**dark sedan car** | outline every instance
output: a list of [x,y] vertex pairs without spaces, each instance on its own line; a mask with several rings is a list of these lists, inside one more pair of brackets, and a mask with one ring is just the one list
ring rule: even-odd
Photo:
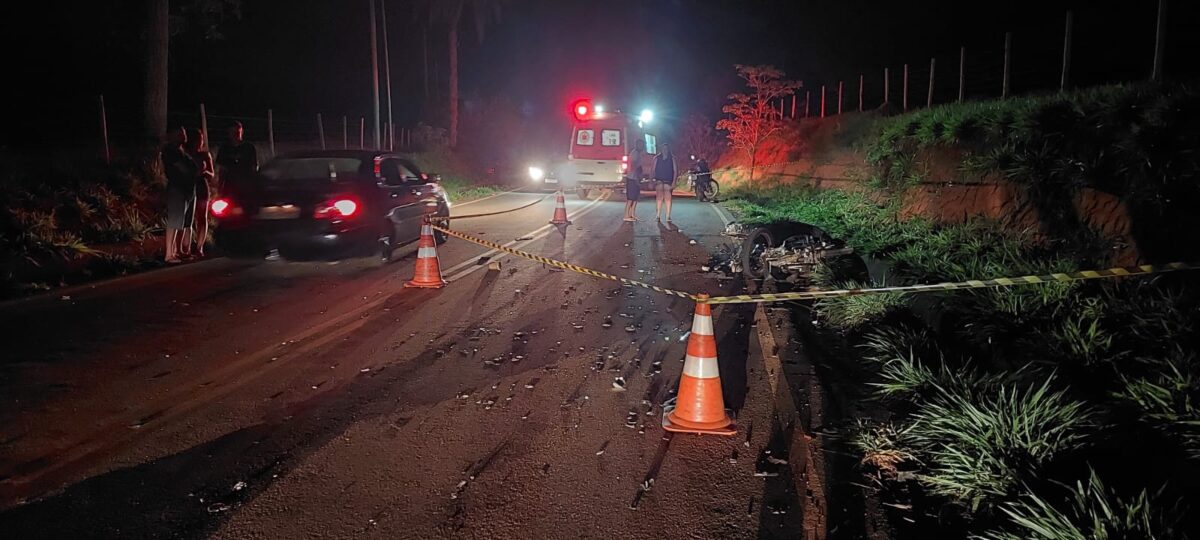
[[[314,151],[280,156],[263,166],[254,182],[229,187],[210,203],[209,211],[218,222],[215,238],[218,246],[231,256],[260,257],[275,249],[286,259],[335,258],[381,254],[386,261],[399,245],[418,239],[423,214],[449,215],[450,201],[434,177],[424,173],[411,161],[390,153],[373,151]],[[445,237],[435,232],[439,244]]]

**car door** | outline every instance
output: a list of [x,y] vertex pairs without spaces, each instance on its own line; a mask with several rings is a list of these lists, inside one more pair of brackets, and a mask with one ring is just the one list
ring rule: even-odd
[[387,157],[380,162],[380,185],[385,193],[387,219],[392,223],[393,241],[396,245],[419,238],[421,217],[424,212],[424,182],[397,158]]

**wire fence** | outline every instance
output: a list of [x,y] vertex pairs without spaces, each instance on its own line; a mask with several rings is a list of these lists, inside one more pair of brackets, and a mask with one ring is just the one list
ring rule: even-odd
[[[936,105],[972,100],[1006,98],[1014,95],[1068,90],[1075,87],[1076,80],[1085,84],[1122,83],[1138,80],[1163,81],[1163,59],[1165,51],[1166,0],[1159,0],[1157,4],[1146,2],[1129,9],[1139,11],[1129,16],[1139,21],[1148,20],[1153,26],[1153,42],[1110,46],[1118,50],[1134,45],[1145,52],[1143,59],[1137,60],[1144,74],[1136,78],[1127,76],[1130,68],[1116,69],[1104,62],[1111,62],[1111,52],[1076,48],[1077,22],[1073,11],[1065,12],[1057,34],[1028,32],[1019,36],[1011,32],[995,37],[989,45],[963,45],[954,50],[939,50],[930,58],[914,58],[911,63],[885,66],[830,80],[804,81],[794,95],[772,103],[783,118],[823,117],[841,113],[882,108],[904,111]],[[1080,60],[1086,60],[1093,69],[1080,70]],[[1096,64],[1105,65],[1105,70],[1094,70]],[[1128,39],[1128,35],[1116,35],[1114,39]],[[1133,35],[1150,34],[1147,30]]]

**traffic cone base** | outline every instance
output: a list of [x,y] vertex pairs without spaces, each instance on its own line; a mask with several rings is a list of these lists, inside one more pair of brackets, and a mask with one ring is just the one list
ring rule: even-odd
[[665,431],[705,434],[732,435],[736,433],[731,411],[725,410],[723,399],[711,311],[711,306],[705,303],[697,303],[691,333],[689,338],[683,371],[680,379],[678,393],[673,406],[664,406],[662,424]]
[[418,249],[418,254],[414,270],[414,278],[403,285],[407,288],[443,288],[447,282],[442,278],[438,256],[436,250],[436,240],[433,235],[431,223],[427,220],[422,226]]
[[569,225],[573,223],[567,218],[565,203],[565,198],[563,193],[560,189],[556,194],[556,202],[554,214],[552,220],[548,223],[555,225]]

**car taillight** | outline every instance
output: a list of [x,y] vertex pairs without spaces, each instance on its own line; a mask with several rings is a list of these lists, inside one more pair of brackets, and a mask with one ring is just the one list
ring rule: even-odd
[[623,155],[622,157],[621,170],[622,173],[629,171],[628,155]]
[[315,210],[314,215],[315,219],[340,219],[353,217],[359,213],[360,205],[355,199],[348,197],[334,197],[318,205]]
[[211,202],[210,207],[211,214],[215,217],[224,217],[230,214],[234,207],[231,201],[225,198],[217,198]]

